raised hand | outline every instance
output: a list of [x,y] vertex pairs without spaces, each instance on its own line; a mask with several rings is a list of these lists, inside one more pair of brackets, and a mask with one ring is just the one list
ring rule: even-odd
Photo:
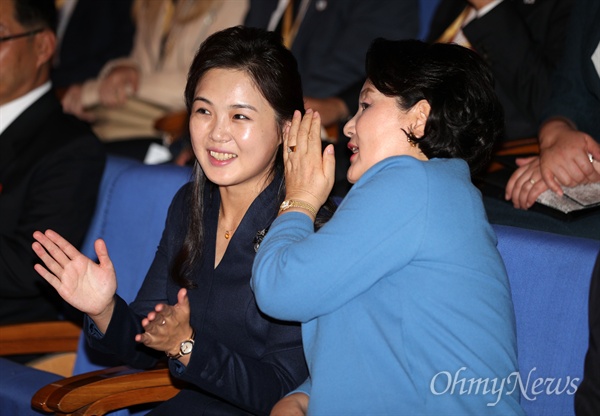
[[176,355],[179,351],[180,343],[190,337],[192,330],[190,323],[190,306],[186,288],[182,288],[178,293],[178,303],[173,306],[160,303],[142,321],[142,326],[145,332],[141,334],[136,335],[135,340],[155,350],[168,352],[172,355]]
[[284,159],[285,169],[286,199],[292,199],[304,201],[312,205],[317,209],[321,207],[326,200],[333,186],[335,178],[335,161],[333,145],[328,145],[322,153],[321,147],[321,122],[319,113],[308,109],[304,117],[301,116],[300,111],[296,111],[290,125],[284,129]]
[[139,73],[137,69],[129,66],[117,66],[111,70],[109,74],[100,82],[99,90],[100,102],[104,105],[110,107],[116,107],[125,104],[126,99],[137,92],[139,80]]
[[82,254],[71,244],[57,233],[48,229],[45,233],[37,231],[32,235],[36,241],[32,245],[33,250],[45,265],[37,264],[34,267],[37,272],[56,289],[60,296],[73,307],[89,315],[94,321],[101,331],[105,332],[114,309],[114,297],[117,286],[115,272],[104,241],[99,239],[95,243],[95,248],[99,261],[99,265]]

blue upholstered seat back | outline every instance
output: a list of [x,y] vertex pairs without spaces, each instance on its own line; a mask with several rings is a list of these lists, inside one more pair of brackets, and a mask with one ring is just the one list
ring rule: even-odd
[[[584,359],[588,343],[588,306],[589,286],[593,268],[600,246],[600,241],[570,237],[505,226],[494,226],[498,237],[498,247],[503,258],[509,277],[516,316],[519,367],[524,391],[521,402],[528,415],[574,415],[573,400],[574,389],[571,383],[578,385],[582,377]],[[542,379],[543,384],[534,388],[537,379]]]
[[[107,243],[110,255],[116,269],[119,282],[118,293],[128,301],[134,298],[154,255],[163,229],[168,207],[176,191],[190,179],[191,169],[168,165],[147,166],[133,160],[109,155],[100,187],[96,210],[81,251],[89,257],[95,260],[94,241],[98,238],[103,238]],[[31,398],[38,389],[60,378],[60,376],[31,368],[0,358],[0,415],[42,414],[30,407]],[[93,351],[89,351],[83,337],[79,344],[77,359],[74,372],[78,374],[116,363],[101,356]],[[110,413],[112,415],[128,414],[127,410]]]
[[[92,240],[91,245],[98,238],[103,238],[107,245],[110,256],[116,271],[118,282],[118,293],[125,301],[130,302],[134,299],[152,261],[164,227],[168,208],[174,195],[181,186],[190,180],[191,169],[172,165],[148,165],[136,164],[121,171],[102,204],[104,208],[97,212],[97,235],[90,234],[88,240]],[[74,370],[75,374],[91,371],[110,365],[118,364],[112,360],[88,349],[83,338],[80,345]]]
[[94,242],[100,235],[100,230],[105,217],[104,213],[110,200],[109,196],[112,192],[115,184],[122,172],[132,167],[142,165],[142,163],[134,159],[124,157],[108,155],[98,194],[95,212],[87,232],[86,237],[80,250],[84,254],[92,259],[96,259],[96,255],[94,249]]

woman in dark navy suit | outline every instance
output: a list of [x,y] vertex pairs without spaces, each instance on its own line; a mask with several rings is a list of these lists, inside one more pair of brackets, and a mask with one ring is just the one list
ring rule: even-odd
[[182,188],[174,198],[156,256],[135,301],[129,306],[116,293],[116,277],[103,240],[96,241],[99,266],[84,256],[55,232],[36,232],[33,247],[46,266],[37,265],[36,270],[51,283],[66,301],[87,314],[88,341],[96,348],[113,353],[131,365],[148,369],[167,354],[172,375],[189,383],[177,396],[154,409],[153,414],[268,414],[273,404],[307,377],[299,325],[270,319],[259,311],[250,288],[251,267],[257,248],[277,213],[283,195],[282,132],[296,108],[303,108],[301,84],[295,60],[275,34],[258,29],[235,27],[214,34],[203,43],[191,66],[185,96],[190,116],[191,139],[196,161],[193,181]]

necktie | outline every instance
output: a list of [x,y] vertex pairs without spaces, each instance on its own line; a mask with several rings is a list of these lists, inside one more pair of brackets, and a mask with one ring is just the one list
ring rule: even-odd
[[[471,11],[470,6],[467,6],[442,34],[436,42],[441,43],[450,43],[454,41],[457,35],[462,29],[465,20]],[[471,46],[465,38],[464,42],[461,42],[462,46],[468,47],[470,48]]]
[[290,50],[295,34],[294,27],[294,0],[289,0],[289,1],[283,16],[282,27],[282,36],[284,45]]

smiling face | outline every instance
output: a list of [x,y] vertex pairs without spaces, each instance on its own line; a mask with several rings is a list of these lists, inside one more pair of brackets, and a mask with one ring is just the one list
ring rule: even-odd
[[193,150],[207,178],[215,184],[226,187],[237,186],[246,187],[254,192],[262,190],[273,165],[281,139],[280,129],[277,122],[276,113],[258,89],[251,78],[243,71],[227,69],[210,69],[202,78],[196,88],[190,119],[190,131]]
[[350,159],[350,167],[347,173],[348,182],[356,183],[364,173],[375,164],[391,156],[408,155],[423,160],[427,160],[424,154],[419,151],[418,146],[412,146],[403,130],[407,132],[412,131],[416,137],[421,137],[429,110],[429,105],[425,100],[421,101],[407,111],[400,108],[396,97],[388,97],[379,92],[368,79],[364,85],[359,97],[359,109],[352,119],[344,125],[344,134],[350,138],[348,147],[353,153]]

